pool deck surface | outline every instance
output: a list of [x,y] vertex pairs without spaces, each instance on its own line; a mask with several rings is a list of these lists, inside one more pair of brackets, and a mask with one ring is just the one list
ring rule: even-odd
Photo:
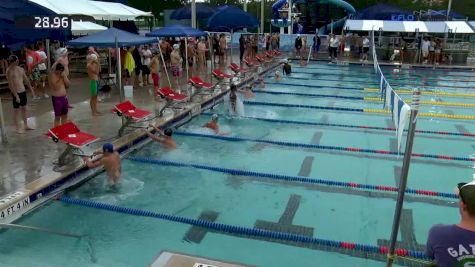
[[[41,177],[49,177],[58,176],[58,172],[54,171],[54,163],[65,148],[64,144],[54,142],[44,135],[53,125],[53,118],[51,98],[32,101],[29,97],[28,110],[28,124],[36,130],[28,131],[24,134],[17,134],[13,126],[11,98],[8,94],[2,94],[2,103],[7,129],[8,143],[0,143],[0,200],[11,193],[23,190]],[[92,116],[90,111],[88,81],[86,75],[74,74],[72,80],[72,85],[68,94],[68,99],[73,107],[69,112],[70,120],[74,122],[82,131],[90,133],[98,137],[103,141],[110,139],[116,136],[122,120],[111,111],[114,105],[120,102],[118,91],[113,89],[111,96],[98,103],[99,110],[104,114],[100,116]],[[164,103],[156,100],[149,92],[150,87],[135,88],[131,101],[137,106],[152,111]],[[211,81],[210,66],[207,71],[199,74],[205,81]],[[103,142],[91,145],[90,152],[99,149]],[[65,173],[79,166],[75,164],[61,171]],[[161,81],[161,86],[167,86],[166,79],[162,74]],[[450,66],[454,68],[472,69],[465,66]],[[323,53],[317,59],[327,59]],[[183,78],[180,84],[186,84],[186,78]],[[361,63],[353,60],[349,63]],[[222,66],[222,70],[230,71]],[[239,61],[235,57],[234,62]],[[413,65],[417,66],[428,66],[426,65]],[[187,87],[183,85],[182,90]],[[449,66],[439,66],[445,68]]]

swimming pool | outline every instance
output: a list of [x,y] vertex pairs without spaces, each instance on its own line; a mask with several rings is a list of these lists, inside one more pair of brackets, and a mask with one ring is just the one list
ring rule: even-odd
[[[389,114],[381,114],[311,108],[307,106],[354,108],[359,109],[382,109],[382,103],[354,99],[358,97],[378,97],[377,93],[364,92],[363,88],[375,86],[371,67],[345,66],[329,66],[321,64],[312,64],[305,68],[294,67],[294,77],[276,84],[269,76],[263,93],[256,90],[255,98],[247,100],[245,116],[241,118],[226,118],[224,105],[220,105],[177,130],[175,137],[180,149],[167,151],[157,144],[151,143],[123,160],[123,183],[117,193],[104,188],[105,176],[101,174],[67,193],[70,197],[195,219],[199,218],[229,225],[283,232],[328,240],[344,241],[384,247],[390,234],[396,194],[390,191],[378,190],[360,190],[339,186],[338,182],[396,187],[402,163],[402,156],[375,153],[363,153],[357,150],[336,148],[357,148],[375,151],[397,151],[396,132],[387,129],[392,123]],[[242,235],[146,217],[129,215],[53,201],[21,219],[18,223],[88,235],[80,240],[70,238],[13,230],[2,231],[0,242],[0,266],[147,266],[160,251],[167,250],[260,266],[309,266],[319,263],[323,266],[381,266],[381,259],[350,250],[338,250],[285,240]],[[409,194],[404,209],[398,247],[413,250],[422,250],[430,227],[436,223],[455,223],[459,219],[455,199]],[[475,121],[419,117],[418,130],[447,132],[451,134],[417,133],[413,153],[469,158],[474,152],[473,136],[462,135],[475,132]],[[471,179],[473,162],[465,160],[447,160],[414,156],[411,165],[408,188],[450,193],[457,182]],[[471,93],[474,89],[449,87],[456,75],[463,76],[471,72],[434,72],[424,90]],[[423,105],[420,112],[440,114],[473,115],[473,108]],[[201,127],[210,117],[211,112],[220,114],[220,124],[225,136],[217,136]],[[432,95],[422,99],[471,104],[475,98]],[[418,77],[423,71],[403,70],[398,74],[390,74],[389,81],[393,77]],[[284,178],[298,176],[332,183],[295,182]],[[354,97],[342,98],[293,95],[293,93]],[[277,104],[300,105],[291,108]],[[475,86],[475,81],[463,84]],[[283,91],[290,94],[274,94]],[[403,83],[401,88],[410,88]]]

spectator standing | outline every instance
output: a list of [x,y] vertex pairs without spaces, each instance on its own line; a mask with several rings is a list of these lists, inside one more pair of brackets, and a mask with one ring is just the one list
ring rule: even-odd
[[42,42],[37,43],[37,49],[36,53],[38,53],[40,60],[38,64],[38,68],[40,73],[40,80],[38,83],[37,92],[36,92],[39,98],[42,94],[45,99],[49,97],[47,93],[46,92],[46,88],[47,68],[46,64],[48,61],[48,56],[46,55],[44,46]]
[[150,70],[149,66],[151,61],[152,55],[152,53],[149,47],[150,46],[145,45],[143,49],[141,54],[142,56],[142,61],[143,65],[142,66],[142,81],[144,86],[148,86],[149,84],[149,80]]
[[296,56],[299,57],[301,56],[302,43],[302,39],[300,35],[301,34],[297,34],[297,36],[295,40],[294,46],[296,51]]
[[30,45],[29,45],[25,47],[26,64],[27,66],[28,77],[32,86],[30,90],[31,90],[33,98],[33,100],[37,100],[40,98],[36,96],[36,88],[39,82],[40,78],[40,72],[38,66],[38,65],[41,61],[39,54],[34,51],[32,46]]
[[[28,126],[27,121],[26,109],[27,101],[27,96],[25,88],[25,83],[31,90],[31,85],[29,80],[25,73],[25,70],[19,66],[19,60],[15,55],[11,55],[7,60],[9,65],[6,71],[6,76],[9,88],[11,92],[13,104],[13,118],[16,128],[17,133],[23,134],[25,130],[33,130]],[[21,129],[18,123],[18,114],[20,110],[21,116],[24,126],[24,130]]]
[[446,225],[436,225],[431,228],[429,232],[426,249],[426,253],[429,258],[435,260],[438,267],[475,266],[475,181],[468,183],[461,183],[457,186],[459,194],[459,212],[461,216],[461,220],[458,224]]

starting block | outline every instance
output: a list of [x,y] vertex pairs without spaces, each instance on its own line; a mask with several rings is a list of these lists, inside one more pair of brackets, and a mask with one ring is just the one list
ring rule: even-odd
[[161,116],[164,110],[169,107],[173,104],[182,103],[187,102],[188,98],[188,96],[183,94],[181,94],[175,91],[169,87],[165,87],[158,90],[157,93],[159,96],[165,98],[167,102],[165,106],[160,110],[158,115]]
[[130,124],[140,122],[144,120],[152,114],[152,112],[138,108],[128,100],[114,106],[112,112],[116,113],[119,117],[124,117],[126,121],[121,127],[119,130],[119,136],[122,136],[123,132],[125,128],[130,126]]
[[82,154],[82,148],[100,139],[90,133],[81,132],[79,128],[72,122],[69,122],[64,124],[50,129],[46,135],[54,141],[55,143],[60,142],[64,143],[68,146],[63,153],[59,156],[58,163],[59,166],[63,166],[67,164],[66,158],[70,155],[77,154]]

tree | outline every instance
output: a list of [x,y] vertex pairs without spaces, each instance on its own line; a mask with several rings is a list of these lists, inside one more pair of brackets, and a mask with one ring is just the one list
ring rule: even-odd
[[161,0],[157,1],[143,0],[128,0],[128,5],[141,10],[151,12],[153,13],[155,17],[159,17],[161,12],[163,12],[163,10],[170,9],[175,9],[180,7],[184,5],[189,1],[185,0]]

